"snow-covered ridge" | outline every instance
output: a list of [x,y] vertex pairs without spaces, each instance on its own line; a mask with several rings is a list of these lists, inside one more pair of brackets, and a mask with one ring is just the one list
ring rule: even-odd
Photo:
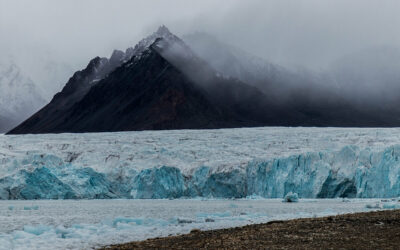
[[400,195],[400,167],[398,159],[400,152],[398,129],[280,128],[255,128],[247,129],[159,131],[116,133],[46,135],[0,136],[0,199],[54,199],[77,198],[156,198],[211,197],[228,198],[233,197],[260,196],[270,198],[280,198],[290,191],[298,193],[301,198],[350,197],[394,197]]
[[38,94],[38,90],[32,80],[28,77],[22,73],[19,67],[12,63],[10,65],[0,64],[0,89],[2,94],[0,100],[0,108],[8,111],[17,113],[24,112],[28,113],[34,111],[28,109],[33,109],[39,105],[41,105],[44,103],[44,99]]
[[121,51],[114,51],[112,57],[111,55],[110,61],[113,57],[116,57],[116,53],[120,54],[119,55],[119,60],[124,63],[128,61],[134,57],[140,57],[142,53],[149,49],[150,46],[159,38],[160,38],[164,39],[168,41],[172,41],[177,39],[177,37],[170,32],[167,27],[163,26],[160,26],[157,31],[148,36],[141,40],[133,47],[128,48],[125,52],[125,53]]
[[27,76],[21,70],[15,63],[11,62],[0,63],[0,132],[4,132],[16,125],[28,116],[32,114],[45,104],[45,100],[41,95],[39,90],[33,81]]
[[156,40],[161,38],[169,42],[179,39],[169,31],[167,27],[163,26],[160,26],[157,31],[148,36],[141,40],[133,47],[126,48],[125,52],[118,50],[114,50],[109,58],[105,57],[101,58],[101,63],[93,70],[95,70],[93,78],[88,84],[94,85],[106,77],[109,73],[113,71],[120,66],[127,62],[132,61],[124,66],[129,67],[133,63],[139,60],[145,53]]

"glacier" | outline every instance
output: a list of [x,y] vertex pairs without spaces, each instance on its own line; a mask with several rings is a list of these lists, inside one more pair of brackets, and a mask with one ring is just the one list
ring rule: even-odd
[[254,128],[249,129],[199,130],[130,132],[118,133],[0,136],[0,199],[6,200],[23,199],[102,199],[117,198],[140,199],[169,199],[202,197],[211,198],[242,198],[249,197],[282,198],[290,192],[297,193],[300,198],[384,198],[400,196],[400,147],[397,129]]

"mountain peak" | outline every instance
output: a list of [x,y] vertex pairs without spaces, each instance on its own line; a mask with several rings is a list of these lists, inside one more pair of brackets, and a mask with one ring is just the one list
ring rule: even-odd
[[172,35],[172,34],[169,30],[165,25],[161,25],[155,33],[156,34],[157,34],[162,37],[163,36],[168,35]]
[[119,50],[114,50],[110,58],[110,62],[113,63],[117,63],[121,61],[122,61],[125,56],[125,53],[123,51]]
[[168,41],[175,40],[178,38],[173,34],[170,31],[165,25],[161,25],[157,30],[150,35],[141,40],[133,47],[128,48],[125,53],[123,57],[122,61],[128,61],[132,58],[143,53],[145,50],[149,49],[152,44],[159,38],[162,38]]

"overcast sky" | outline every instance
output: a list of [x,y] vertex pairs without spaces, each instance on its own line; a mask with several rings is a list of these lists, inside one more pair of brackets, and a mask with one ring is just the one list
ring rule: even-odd
[[143,37],[151,33],[161,24],[167,25],[171,31],[179,35],[197,31],[203,31],[217,36],[218,38],[271,61],[285,65],[299,65],[315,69],[323,68],[332,61],[346,54],[369,47],[386,45],[400,48],[400,1],[395,0],[254,0],[114,0],[0,0],[0,54],[29,61],[35,58],[44,58],[71,65],[75,69],[79,69],[95,56],[109,56],[114,48],[123,49],[133,45]]

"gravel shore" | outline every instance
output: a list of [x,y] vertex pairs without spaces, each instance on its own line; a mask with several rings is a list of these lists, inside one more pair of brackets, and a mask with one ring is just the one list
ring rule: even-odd
[[400,249],[400,210],[385,211],[340,215],[321,218],[299,219],[287,221],[275,221],[264,224],[260,224],[234,228],[206,231],[193,230],[190,234],[160,238],[156,238],[138,242],[134,242],[106,247],[105,249]]

